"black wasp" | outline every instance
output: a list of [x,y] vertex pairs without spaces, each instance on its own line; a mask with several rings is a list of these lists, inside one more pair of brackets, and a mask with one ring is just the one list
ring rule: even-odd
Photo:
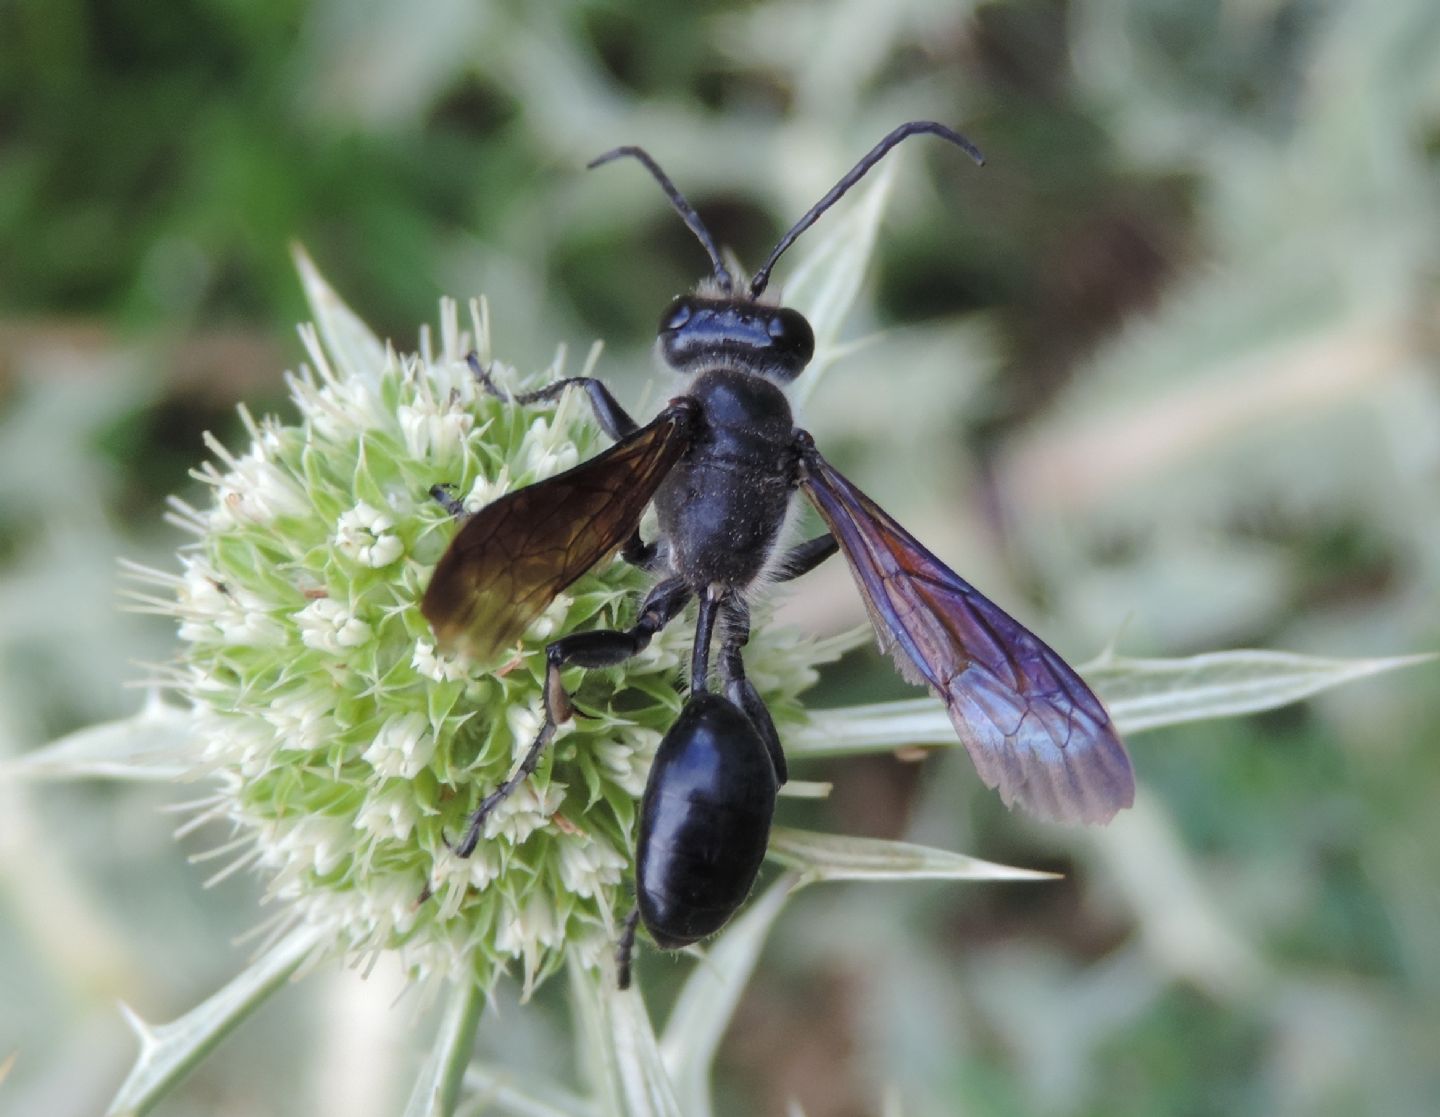
[[[651,157],[639,147],[614,148],[589,166],[633,156],[649,171],[710,256],[714,275],[667,308],[659,326],[659,354],[688,384],[651,422],[640,428],[599,380],[575,376],[514,398],[521,404],[553,399],[573,385],[585,391],[599,424],[617,444],[576,468],[502,497],[465,522],[436,568],[421,605],[440,642],[489,660],[516,642],[557,593],[613,552],[659,576],[629,630],[570,633],[548,644],[543,726],[516,772],[481,801],[455,851],[463,857],[474,851],[488,813],[532,772],[557,727],[574,713],[560,678],[563,666],[611,667],[638,653],[694,599],[698,605],[688,701],[657,751],[642,803],[637,852],[637,906],[626,925],[618,953],[622,985],[626,983],[637,915],[659,947],[673,950],[717,931],[747,897],[763,859],[778,788],[786,779],[786,761],[771,717],[745,673],[742,650],[751,634],[746,596],[760,581],[798,578],[840,549],[850,565],[880,641],[908,680],[924,683],[941,698],[982,779],[1010,804],[1055,821],[1103,823],[1134,800],[1131,764],[1104,707],[1074,671],[1043,642],[961,579],[823,459],[809,433],[797,428],[782,388],[803,370],[814,353],[814,333],[801,313],[762,300],[772,268],[794,241],[902,139],[921,133],[937,135],[983,161],[970,141],[941,124],[917,120],[892,130],[786,233],[747,285],[738,285],[696,212]],[[778,540],[797,489],[803,491],[830,531],[781,553]],[[654,501],[660,536],[647,544],[638,533],[643,511]],[[711,690],[711,644],[719,622],[719,690]],[[473,356],[475,373],[490,391],[500,393]]]

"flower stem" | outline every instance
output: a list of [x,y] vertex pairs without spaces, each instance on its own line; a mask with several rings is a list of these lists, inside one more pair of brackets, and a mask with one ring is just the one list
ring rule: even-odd
[[461,1083],[472,1056],[476,1029],[484,1006],[485,994],[478,982],[461,980],[452,984],[449,999],[429,1056],[416,1082],[404,1112],[404,1117],[451,1117],[458,1105]]

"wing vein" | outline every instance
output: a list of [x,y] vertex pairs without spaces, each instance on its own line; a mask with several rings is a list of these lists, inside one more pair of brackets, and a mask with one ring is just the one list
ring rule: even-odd
[[514,644],[557,595],[622,544],[637,528],[642,514],[670,470],[689,446],[694,419],[694,402],[681,397],[646,426],[573,469],[502,496],[466,520],[437,564],[420,606],[442,646],[460,646],[477,660],[493,659]]
[[1052,649],[951,570],[808,446],[802,450],[802,488],[835,536],[848,561],[880,641],[906,676],[926,683],[946,705],[951,721],[985,784],[998,790],[1004,802],[1051,820],[1102,823],[1133,801],[1134,781],[1130,761],[1103,706],[1080,677]]

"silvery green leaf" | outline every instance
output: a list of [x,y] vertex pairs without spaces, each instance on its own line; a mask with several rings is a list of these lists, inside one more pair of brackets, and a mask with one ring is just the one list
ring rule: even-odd
[[594,1117],[596,1110],[588,1101],[567,1093],[549,1083],[530,1083],[513,1072],[482,1064],[472,1065],[465,1071],[464,1082],[467,1098],[459,1112],[468,1117],[499,1111],[518,1117]]
[[1001,880],[1034,880],[1055,879],[1057,874],[1005,866],[948,851],[905,842],[803,831],[784,827],[773,827],[771,834],[768,856],[800,872],[802,883],[826,880],[903,880],[926,879]]
[[833,790],[833,784],[827,781],[815,781],[789,780],[779,789],[779,795],[786,798],[807,799],[827,799]]
[[937,699],[927,697],[847,707],[811,710],[806,724],[790,729],[785,738],[785,749],[789,756],[833,756],[870,753],[904,746],[925,744],[948,745],[957,743],[952,726],[942,704]]
[[828,227],[810,231],[814,240],[784,285],[785,303],[801,311],[810,323],[816,338],[815,357],[804,373],[788,390],[793,399],[802,406],[829,366],[845,351],[837,341],[867,272],[897,163],[892,160],[879,165],[863,188],[857,188],[858,198],[842,212],[827,214]]
[[372,383],[378,382],[387,360],[386,348],[369,328],[343,301],[323,277],[304,249],[296,244],[292,252],[324,351],[320,353],[310,346],[312,359],[324,365],[327,355],[348,374],[362,378]]
[[455,1112],[460,1093],[460,1085],[473,1052],[475,1032],[484,1004],[484,995],[480,985],[462,970],[461,980],[452,984],[439,1028],[404,1111],[404,1117],[448,1117]]
[[304,924],[287,935],[219,991],[174,1021],[152,1027],[126,1008],[127,1017],[142,1046],[136,1062],[107,1110],[107,1117],[134,1117],[149,1111],[165,1094],[236,1026],[284,984],[324,938],[323,930]]
[[681,1112],[673,1086],[668,1076],[644,1002],[636,985],[623,991],[618,988],[613,963],[590,969],[572,951],[568,956],[571,989],[577,1023],[577,1035],[602,1107],[600,1112],[617,1117],[680,1117]]
[[131,716],[87,727],[25,754],[0,760],[0,775],[37,779],[111,778],[167,782],[182,777],[195,766],[186,758],[196,756],[197,746],[193,720],[187,711],[168,705],[152,694],[141,709]]
[[[1432,660],[1430,655],[1344,660],[1265,650],[1240,650],[1176,659],[1137,659],[1108,656],[1080,670],[1105,703],[1122,735],[1171,724],[1261,712],[1277,708],[1353,680]],[[959,743],[943,706],[931,697],[812,712],[810,723],[791,732],[786,750],[795,755],[846,755],[911,745],[953,745]]]
[[776,883],[724,931],[707,951],[703,962],[691,971],[667,1022],[660,1050],[686,1117],[707,1117],[712,1112],[710,1086],[714,1056],[770,930],[796,881],[789,875]]
[[1236,650],[1176,659],[1136,659],[1108,656],[1081,670],[1109,708],[1122,734],[1171,724],[1260,712],[1296,702],[1346,682],[1434,660],[1434,655],[1424,655],[1361,659],[1339,659],[1265,650]]

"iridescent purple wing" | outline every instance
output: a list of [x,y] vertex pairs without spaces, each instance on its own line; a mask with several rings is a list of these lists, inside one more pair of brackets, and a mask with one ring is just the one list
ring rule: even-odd
[[956,731],[986,785],[998,790],[1007,807],[1017,805],[1042,818],[1066,822],[1105,823],[1134,800],[1134,779],[1130,760],[1104,707],[1080,677],[1047,645],[953,572],[832,467],[810,446],[803,453],[802,486],[845,553],[881,643],[908,680],[925,683],[943,700]]
[[557,594],[612,552],[634,532],[649,501],[690,442],[691,409],[677,404],[662,412],[654,421],[577,467],[501,497],[467,519],[437,564],[420,606],[442,647],[460,646],[474,657],[488,660],[515,643]]

